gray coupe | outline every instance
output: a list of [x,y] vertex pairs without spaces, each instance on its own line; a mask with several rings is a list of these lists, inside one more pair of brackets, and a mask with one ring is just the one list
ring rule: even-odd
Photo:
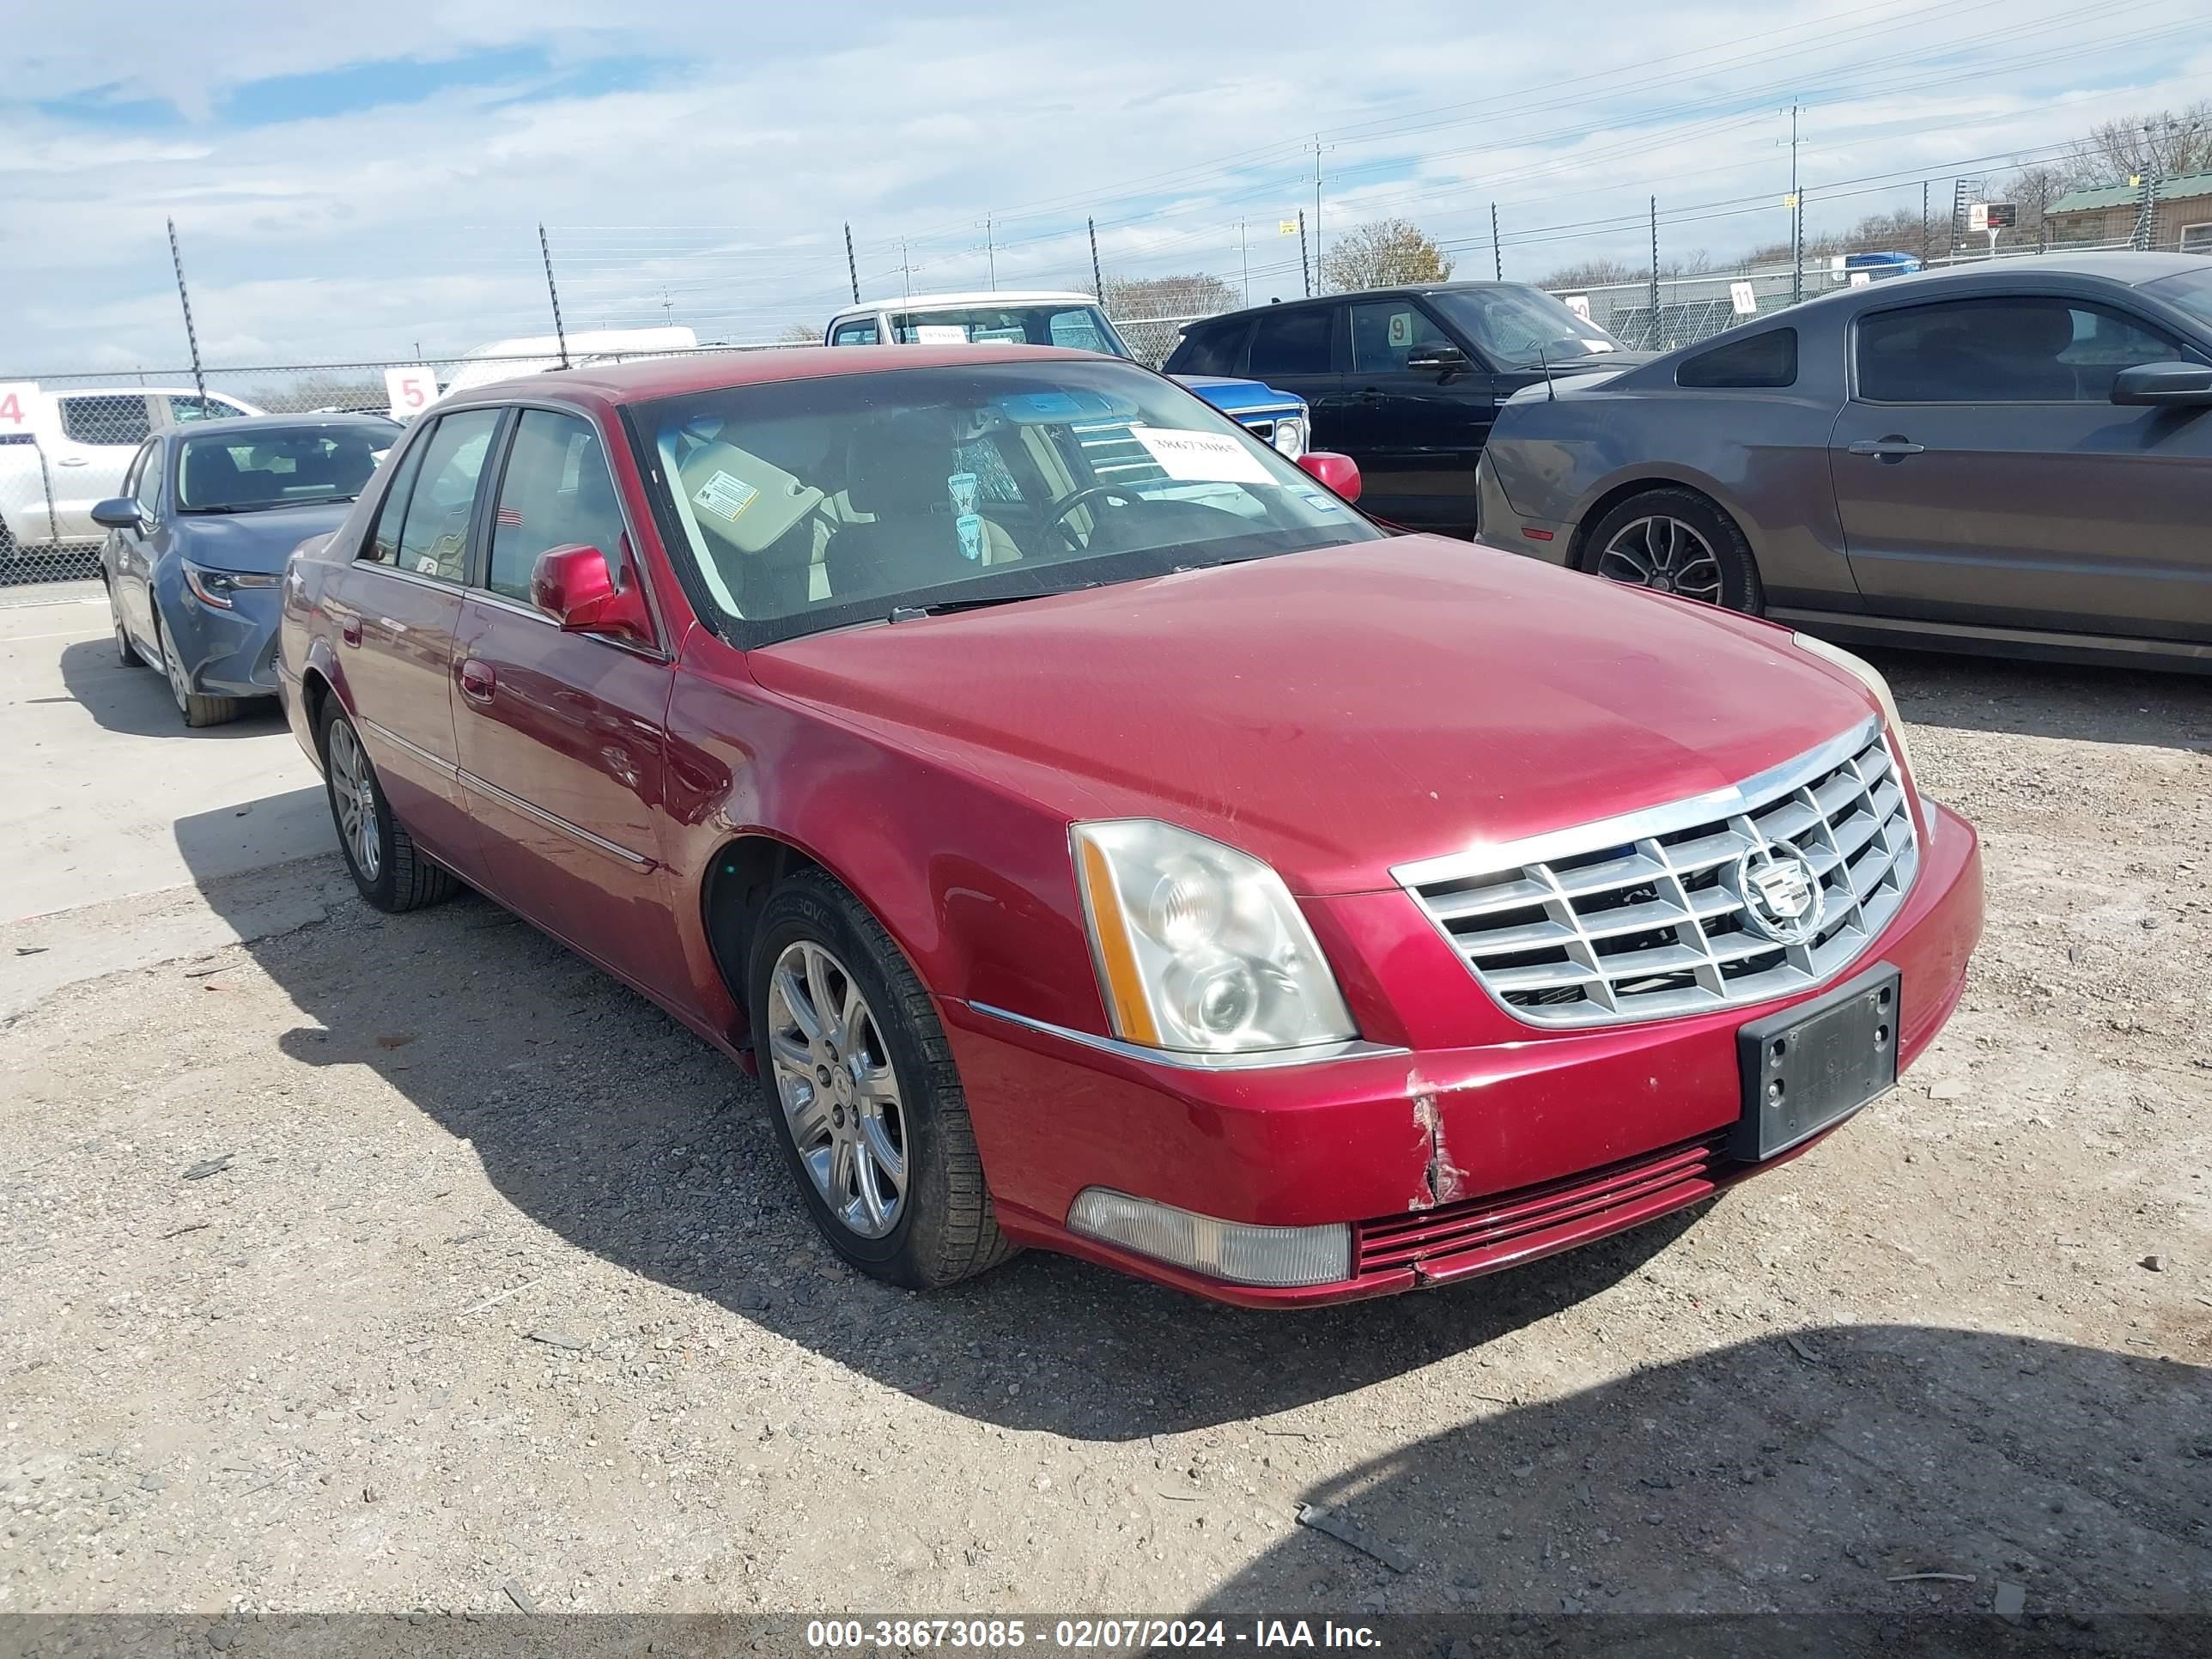
[[1909,276],[1839,291],[1620,373],[1583,375],[1517,392],[1500,412],[1480,468],[1480,539],[1489,545],[1784,622],[1836,640],[2212,671],[2212,258],[2136,252],[2034,257]]

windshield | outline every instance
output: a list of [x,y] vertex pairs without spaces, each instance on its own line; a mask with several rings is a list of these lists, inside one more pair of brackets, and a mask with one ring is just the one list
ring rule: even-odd
[[1043,303],[1024,305],[965,304],[955,307],[890,311],[890,319],[894,343],[913,344],[1006,343],[1057,346],[1126,358],[1131,356],[1103,313],[1093,304]]
[[178,510],[186,513],[238,513],[351,500],[358,495],[400,432],[398,426],[363,422],[337,426],[269,427],[188,438],[181,444],[177,471]]
[[2208,263],[2203,268],[2146,283],[2143,291],[2184,312],[2205,327],[2212,329],[2212,263]]
[[1626,349],[1624,344],[1603,329],[1581,317],[1557,298],[1539,289],[1509,286],[1430,293],[1427,297],[1497,365],[1535,368],[1544,364],[1586,358]]
[[656,453],[656,505],[715,606],[759,639],[787,637],[934,605],[998,602],[1163,574],[1183,567],[1285,554],[1381,535],[1310,477],[1175,384],[1131,366],[1100,360],[878,371],[737,387],[661,400],[638,411],[641,434]]

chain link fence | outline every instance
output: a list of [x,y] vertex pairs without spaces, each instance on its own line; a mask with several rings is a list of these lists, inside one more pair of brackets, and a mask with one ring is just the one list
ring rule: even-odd
[[[96,575],[102,532],[90,519],[95,503],[123,494],[133,460],[152,430],[167,424],[240,415],[412,412],[455,391],[560,367],[557,352],[516,356],[465,355],[411,363],[379,362],[208,368],[198,380],[191,369],[135,370],[127,374],[65,374],[0,382],[0,590]],[[1835,258],[1820,258],[1802,267],[1669,276],[1644,281],[1549,291],[1632,348],[1664,351],[1704,341],[1727,330],[1848,286],[1863,275]],[[1164,361],[1193,315],[1116,318],[1114,325],[1136,358],[1156,368]],[[772,348],[750,344],[573,355],[570,362],[584,365],[678,356],[731,355]],[[1971,264],[1991,256],[1961,251],[1936,263]],[[2069,252],[2128,245],[2122,241],[2069,244]],[[1878,268],[1863,273],[1870,283],[1885,279]]]

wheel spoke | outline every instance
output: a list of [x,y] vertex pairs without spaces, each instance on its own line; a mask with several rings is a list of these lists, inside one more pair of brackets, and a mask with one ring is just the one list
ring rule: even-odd
[[896,1110],[902,1104],[895,1074],[890,1066],[885,1065],[868,1069],[856,1081],[856,1095],[859,1100],[879,1109],[887,1107]]
[[815,1017],[817,1031],[828,1036],[832,1011],[842,1006],[831,993],[831,964],[826,954],[817,946],[809,945],[805,949],[805,988]]
[[773,988],[797,1028],[810,1043],[820,1041],[823,1035],[822,1022],[798,975],[788,964],[787,960],[778,964],[772,979]]
[[772,1032],[768,1039],[772,1063],[780,1071],[811,1085],[813,1063],[811,1053],[806,1043],[787,1032]]
[[851,1196],[854,1177],[854,1141],[844,1138],[833,1138],[830,1145],[829,1188],[831,1199],[842,1202]]
[[888,1125],[881,1116],[872,1115],[861,1119],[861,1145],[875,1168],[886,1176],[898,1191],[902,1191],[905,1182],[905,1160],[903,1149],[892,1139]]
[[845,997],[838,1024],[838,1044],[841,1056],[849,1058],[863,1054],[865,1034],[869,1023],[868,1008],[856,982],[848,975]]
[[887,1200],[878,1184],[878,1167],[870,1147],[865,1140],[856,1140],[853,1151],[853,1167],[857,1195],[871,1231],[882,1232],[889,1213]]
[[785,1092],[786,1115],[795,1143],[802,1152],[810,1151],[830,1133],[830,1119],[823,1101],[810,1080],[798,1080],[795,1087]]

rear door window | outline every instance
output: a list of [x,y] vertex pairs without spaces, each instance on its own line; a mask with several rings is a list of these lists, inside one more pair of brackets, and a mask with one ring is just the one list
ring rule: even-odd
[[58,400],[63,434],[70,442],[88,446],[131,447],[143,443],[151,431],[145,396],[134,393],[65,396]]
[[459,583],[465,577],[469,532],[479,478],[501,410],[489,409],[466,410],[446,416],[410,449],[380,514],[378,526],[362,556],[427,579]]
[[210,394],[204,398],[195,394],[170,394],[166,399],[167,419],[175,424],[196,421],[237,417],[249,414],[245,408],[218,394]]
[[845,321],[836,325],[832,337],[832,344],[836,346],[872,345],[881,343],[878,319],[872,316]]
[[1319,306],[1267,311],[1255,320],[1248,373],[1261,380],[1272,375],[1320,374],[1330,372],[1333,307]]
[[1171,361],[1172,373],[1231,376],[1241,374],[1244,344],[1252,326],[1249,319],[1233,324],[1198,329],[1190,331]]

